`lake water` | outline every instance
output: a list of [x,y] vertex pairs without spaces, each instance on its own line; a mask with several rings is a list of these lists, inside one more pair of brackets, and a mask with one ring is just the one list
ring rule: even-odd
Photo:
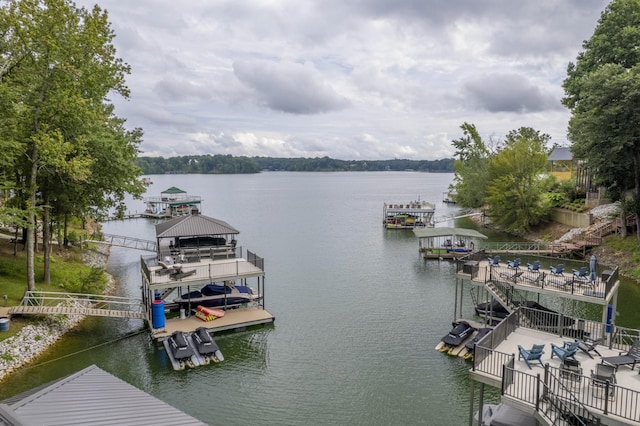
[[[89,318],[31,367],[7,379],[0,389],[1,399],[94,364],[205,422],[216,425],[298,425],[315,424],[376,425],[462,425],[468,422],[470,362],[439,353],[433,348],[452,326],[456,270],[450,262],[425,261],[418,255],[418,243],[411,232],[382,229],[382,206],[384,202],[406,202],[419,198],[436,203],[436,218],[454,215],[459,209],[440,202],[454,175],[405,172],[345,173],[312,173],[268,172],[255,175],[151,175],[153,183],[146,195],[155,196],[172,185],[203,198],[202,214],[224,220],[241,231],[237,243],[265,258],[266,309],[277,318],[273,326],[215,336],[225,358],[223,363],[174,372],[164,351],[153,344],[141,321],[116,319]],[[149,253],[113,247],[107,268],[121,283],[119,294],[138,297],[140,284],[139,258]],[[155,239],[154,220],[142,219],[106,223],[104,233]],[[131,212],[145,210],[140,200],[127,203]],[[471,301],[468,296],[463,309],[471,316]]]

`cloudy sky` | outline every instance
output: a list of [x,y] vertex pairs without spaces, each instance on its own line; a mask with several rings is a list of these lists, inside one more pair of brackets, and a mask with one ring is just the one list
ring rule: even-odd
[[134,0],[78,0],[76,5],[90,7],[96,3],[108,11],[119,56],[133,67],[127,82],[132,94],[128,101],[113,97],[117,115],[126,118],[130,128],[137,127],[144,129],[143,155],[164,156],[214,154],[285,157],[329,157],[347,160],[422,159],[431,160],[453,156],[451,140],[461,137],[460,125],[465,122],[474,123],[484,138],[500,139],[509,131],[525,126],[550,134],[554,143],[567,144],[566,131],[569,113],[560,103],[567,64],[574,60],[595,29],[599,16],[609,2],[602,0],[232,0]]

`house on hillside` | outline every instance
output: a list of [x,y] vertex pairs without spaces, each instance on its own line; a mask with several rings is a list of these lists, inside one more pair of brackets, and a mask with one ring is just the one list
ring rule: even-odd
[[573,155],[569,147],[555,147],[549,155],[548,159],[550,167],[550,173],[560,181],[565,181],[570,179],[575,176],[575,172],[577,168],[577,160],[573,160]]
[[595,186],[593,180],[593,176],[585,165],[581,160],[574,158],[570,148],[568,147],[555,147],[548,157],[550,174],[554,176],[560,181],[566,181],[573,178],[576,182],[576,189],[583,191],[586,195],[586,202],[588,206],[594,206],[600,204],[604,196],[604,188]]

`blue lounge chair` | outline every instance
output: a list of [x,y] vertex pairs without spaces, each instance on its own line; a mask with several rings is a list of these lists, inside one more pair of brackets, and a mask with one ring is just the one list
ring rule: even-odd
[[518,269],[520,265],[521,261],[521,259],[520,258],[516,258],[516,259],[512,261],[508,261],[507,264],[508,268],[513,269]]
[[551,359],[555,355],[563,361],[568,358],[571,358],[575,360],[575,355],[578,349],[578,342],[567,342],[565,341],[561,347],[551,343],[552,350]]
[[543,368],[544,366],[541,360],[542,355],[545,353],[543,349],[544,349],[544,344],[540,345],[534,344],[531,349],[526,349],[519,345],[517,346],[519,351],[519,355],[518,360],[523,359],[529,368],[531,369],[531,364],[530,366],[529,361],[533,361],[537,360]]
[[563,276],[564,270],[564,264],[559,264],[555,267],[551,266],[550,268],[551,274],[559,276]]
[[499,255],[497,255],[492,258],[490,258],[488,259],[490,267],[491,266],[499,266],[499,264],[500,260],[501,260]]
[[582,280],[586,280],[585,281],[589,279],[588,274],[588,268],[586,267],[581,267],[579,270],[573,269],[573,276],[578,279]]
[[541,263],[541,262],[536,260],[533,264],[529,263],[528,264],[528,270],[532,272],[540,272],[539,270]]

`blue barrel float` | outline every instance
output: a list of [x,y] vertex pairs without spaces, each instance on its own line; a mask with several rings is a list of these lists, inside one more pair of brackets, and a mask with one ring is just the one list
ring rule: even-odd
[[152,306],[152,325],[154,329],[160,329],[165,327],[164,300],[154,300]]
[[0,320],[0,331],[8,331],[9,329],[9,318],[5,317],[1,317]]

